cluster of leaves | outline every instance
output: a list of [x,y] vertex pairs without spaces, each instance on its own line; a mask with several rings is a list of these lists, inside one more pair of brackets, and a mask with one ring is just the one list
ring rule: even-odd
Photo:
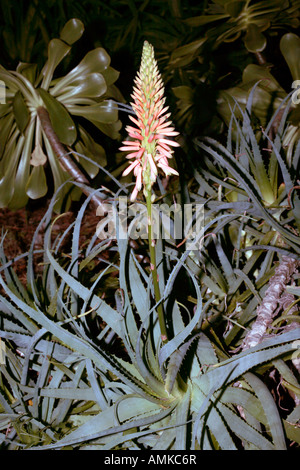
[[[34,0],[29,4],[21,2],[23,11],[11,2],[3,5],[2,31],[7,47],[6,53],[13,56],[6,63],[17,61],[30,62],[38,62],[45,52],[45,48],[53,34],[58,34],[66,21],[73,17],[79,18],[86,25],[85,40],[89,48],[101,45],[113,55],[125,75],[131,66],[133,74],[139,62],[140,46],[146,38],[155,48],[161,71],[166,82],[170,81],[173,87],[186,86],[193,91],[198,88],[195,98],[205,99],[206,93],[200,90],[201,84],[211,88],[220,89],[225,83],[239,79],[246,64],[255,61],[255,54],[266,53],[266,59],[270,66],[273,58],[278,53],[277,42],[285,32],[296,31],[299,26],[299,0],[274,1],[264,0],[259,2],[246,0],[239,1],[213,0],[196,5],[188,0],[167,2],[143,0],[130,1],[114,0],[108,5],[94,0],[66,3],[61,0],[54,0],[38,6]],[[18,36],[13,33],[17,24]],[[16,50],[11,48],[12,37]],[[225,54],[226,60],[222,59]]]
[[[21,285],[2,250],[1,285],[5,294],[0,297],[2,305],[1,334],[6,346],[6,361],[1,366],[1,423],[3,448],[88,449],[261,449],[285,449],[290,442],[299,443],[299,388],[292,362],[300,336],[300,328],[288,327],[300,318],[289,314],[290,307],[279,311],[264,340],[248,350],[241,347],[274,272],[274,261],[283,254],[297,257],[300,250],[299,237],[293,232],[299,223],[299,198],[288,194],[299,155],[299,145],[290,169],[283,160],[282,136],[284,121],[271,145],[269,180],[261,181],[261,151],[250,125],[251,102],[247,105],[242,128],[233,113],[232,124],[240,138],[235,150],[243,155],[239,160],[232,153],[232,133],[229,133],[227,148],[209,139],[194,144],[218,162],[213,170],[199,172],[196,168],[193,188],[187,193],[190,202],[205,203],[205,228],[198,236],[203,238],[203,249],[194,251],[178,248],[174,242],[158,239],[156,248],[159,279],[170,336],[168,343],[162,346],[153,295],[150,269],[139,263],[139,258],[127,239],[117,235],[116,240],[99,240],[96,233],[86,247],[79,247],[79,234],[83,216],[92,194],[82,206],[72,226],[72,246],[69,255],[60,253],[66,232],[51,242],[51,224],[54,198],[34,237],[28,254],[27,287]],[[42,226],[46,226],[43,255],[44,271],[40,279],[35,275],[33,267],[35,241]],[[281,375],[282,391],[277,403],[266,383],[272,372]],[[292,294],[300,298],[296,268],[289,282]],[[119,194],[127,194],[127,188],[119,183],[119,192],[109,200],[117,206]],[[284,186],[278,191],[275,175],[284,177]],[[284,416],[280,410],[280,399],[289,404]],[[178,295],[177,284],[183,282],[188,287]],[[97,192],[106,197],[106,191],[102,189]],[[108,289],[107,279],[114,283]],[[231,260],[226,253],[234,253]]]
[[[46,192],[42,164],[36,165],[45,148],[55,179],[55,194],[33,238],[29,252],[22,255],[27,261],[27,285],[23,285],[15,273],[12,260],[7,260],[1,243],[0,348],[0,441],[2,449],[151,449],[155,450],[244,449],[282,449],[300,445],[299,366],[299,304],[300,205],[298,180],[300,153],[297,130],[297,108],[266,66],[250,64],[244,69],[243,84],[220,94],[219,111],[228,126],[226,142],[199,137],[199,98],[205,96],[212,80],[220,90],[223,80],[214,67],[216,55],[224,43],[238,44],[235,59],[242,58],[239,72],[243,71],[248,52],[261,55],[272,35],[280,28],[298,27],[298,1],[285,2],[211,1],[206,11],[186,7],[183,2],[115,1],[103,7],[109,33],[101,46],[88,53],[80,63],[64,76],[54,77],[54,71],[83,32],[81,20],[71,20],[49,44],[47,63],[38,75],[35,66],[21,63],[15,73],[0,67],[0,78],[8,83],[8,104],[2,108],[0,138],[8,156],[17,155],[17,159],[2,157],[0,161],[2,205],[18,207],[33,195],[37,198]],[[73,153],[90,176],[109,174],[104,167],[104,152],[79,120],[76,126],[72,116],[84,117],[104,133],[116,138],[120,129],[116,107],[108,97],[119,99],[120,94],[113,85],[118,76],[105,49],[115,52],[125,49],[133,53],[145,37],[154,44],[166,83],[177,97],[177,122],[187,135],[182,141],[183,152],[193,176],[188,181],[182,176],[167,188],[159,179],[156,189],[159,200],[171,206],[174,199],[183,208],[186,203],[204,204],[205,226],[196,236],[202,250],[189,250],[183,240],[157,240],[156,253],[160,287],[170,340],[162,346],[153,293],[151,272],[146,260],[147,250],[141,242],[138,253],[132,241],[122,237],[99,239],[96,232],[85,246],[80,246],[79,237],[85,210],[95,194],[118,209],[118,196],[128,194],[128,187],[111,175],[117,190],[94,190],[81,207],[73,224],[54,241],[50,231],[58,201],[66,195],[70,187],[48,142],[38,125],[36,110],[41,104],[47,108],[60,142],[75,149]],[[265,296],[274,284],[277,266],[281,266],[286,258],[294,261],[290,276],[281,287],[269,322],[265,322],[262,337],[251,348],[245,347]],[[295,80],[299,79],[297,57],[299,37],[291,33],[282,37],[281,50]],[[45,26],[47,6],[43,5],[40,16],[32,6],[25,23],[33,24],[28,34],[38,34],[34,21]],[[39,253],[34,247],[42,232],[45,247]],[[71,231],[72,239],[70,250],[65,252],[64,241]],[[25,27],[20,29],[20,45],[27,43]],[[11,192],[13,176],[20,186],[20,192]],[[78,193],[83,186],[76,182],[72,186]],[[72,8],[86,15],[75,1]],[[10,28],[6,24],[5,37],[9,40]],[[37,257],[43,258],[37,270]],[[52,2],[62,8],[64,2]],[[269,122],[269,112],[276,110]]]
[[[49,179],[54,179],[54,191],[70,176],[61,168],[41,130],[35,115],[36,108],[42,104],[48,109],[55,130],[63,143],[90,157],[91,161],[80,159],[80,165],[90,178],[94,178],[97,171],[94,160],[102,165],[106,163],[104,147],[100,144],[97,129],[116,140],[119,136],[120,126],[117,107],[108,97],[120,102],[124,99],[114,85],[120,74],[109,65],[110,59],[106,51],[114,57],[114,63],[122,74],[121,91],[128,101],[133,78],[140,56],[140,46],[146,38],[153,44],[164,81],[168,88],[177,128],[188,137],[199,135],[199,125],[207,135],[224,132],[224,120],[228,126],[231,114],[228,102],[234,97],[243,107],[255,82],[261,80],[253,107],[253,118],[263,127],[288,93],[293,81],[298,79],[299,38],[293,33],[299,26],[299,0],[270,2],[266,0],[260,2],[215,0],[195,6],[189,1],[127,1],[115,0],[108,6],[92,0],[68,3],[58,0],[54,0],[40,6],[35,2],[21,2],[21,8],[12,2],[2,4],[3,19],[1,27],[6,53],[0,60],[16,68],[16,72],[8,72],[2,68],[0,79],[6,82],[8,106],[1,106],[0,176],[1,174],[0,205],[14,208],[21,207],[31,198],[39,198],[47,193]],[[70,65],[82,51],[72,47],[84,33],[85,44],[90,48],[97,47],[79,65],[68,72]],[[299,113],[294,109],[290,117],[290,128],[286,135],[286,144],[297,141],[299,132]],[[277,63],[274,72],[272,49],[282,54],[289,68],[290,78],[282,80],[282,70],[278,76]],[[78,199],[80,191],[71,194],[72,199]],[[20,143],[17,147],[10,145],[11,141]],[[60,39],[51,39],[55,33]],[[69,17],[79,18],[70,22]],[[11,160],[12,151],[17,155]],[[30,157],[33,151],[37,159]],[[91,127],[87,121],[96,125]],[[65,193],[71,189],[66,186]]]
[[[232,87],[241,82],[244,70],[250,64],[259,64],[262,73],[279,67],[281,76],[287,72],[277,58],[280,53],[279,42],[284,33],[297,32],[299,25],[299,1],[233,1],[213,0],[206,3],[200,3],[196,6],[187,1],[165,2],[130,2],[127,8],[122,4],[118,6],[118,2],[113,2],[111,11],[106,13],[106,20],[110,33],[109,37],[103,39],[109,50],[116,53],[123,49],[128,63],[128,50],[134,59],[139,57],[138,45],[146,38],[154,45],[162,74],[165,82],[172,91],[176,122],[180,129],[188,135],[198,134],[200,124],[209,133],[222,131],[223,107],[222,91]],[[291,43],[288,48],[290,54],[289,61],[290,70],[297,66],[297,52]],[[265,98],[258,108],[258,117],[261,108],[269,112],[268,120],[276,107],[270,108],[270,100]],[[248,93],[257,77],[248,73],[246,82]],[[284,79],[282,86],[288,86],[289,92],[291,84]],[[125,15],[126,23],[122,20]]]
[[[82,36],[84,27],[80,20],[74,19],[68,21],[61,31],[59,38],[52,39],[48,46],[48,58],[42,70],[38,72],[36,64],[20,63],[15,73],[0,67],[0,78],[6,87],[5,104],[1,104],[0,117],[0,143],[1,147],[0,164],[0,207],[7,207],[17,209],[27,204],[29,198],[38,199],[47,194],[48,184],[45,168],[52,173],[55,190],[70,177],[62,168],[45,132],[38,114],[39,107],[45,107],[48,111],[53,129],[60,143],[69,146],[74,146],[79,156],[81,152],[92,158],[92,162],[81,160],[80,165],[92,179],[97,174],[98,168],[93,162],[97,162],[105,165],[106,159],[104,148],[95,141],[88,131],[86,123],[91,123],[99,130],[113,139],[118,138],[121,123],[118,119],[118,110],[112,99],[119,94],[113,86],[119,74],[110,65],[110,57],[103,48],[99,47],[88,52],[78,65],[63,77],[54,78],[54,72],[62,60],[69,54],[72,44]],[[74,122],[74,118],[84,118],[83,122]],[[65,195],[70,190],[66,186]],[[79,196],[72,194],[73,199]]]
[[[64,26],[66,22],[73,18],[77,18],[81,20],[84,25],[88,26],[93,18],[99,14],[99,3],[94,0],[84,0],[80,2],[65,2],[62,0],[52,0],[42,4],[35,0],[30,1],[22,0],[14,0],[10,1],[3,1],[0,6],[1,18],[0,29],[3,40],[3,48],[1,51],[1,63],[9,68],[15,68],[19,62],[32,63],[36,63],[41,69],[47,59],[47,47],[52,37],[58,37],[61,30]],[[94,47],[90,43],[89,48]]]

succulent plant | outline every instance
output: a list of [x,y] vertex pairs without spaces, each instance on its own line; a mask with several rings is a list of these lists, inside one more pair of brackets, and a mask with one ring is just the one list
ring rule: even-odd
[[[55,190],[70,177],[62,165],[65,155],[61,156],[59,161],[49,141],[39,109],[47,109],[53,129],[58,141],[66,147],[65,154],[72,154],[72,149],[76,152],[74,160],[92,179],[99,169],[92,161],[105,165],[106,159],[104,148],[96,142],[85,127],[84,122],[75,122],[78,116],[91,123],[103,133],[114,139],[119,137],[120,124],[117,107],[113,99],[117,90],[112,86],[118,77],[118,72],[110,66],[110,57],[103,48],[99,47],[88,52],[78,65],[63,77],[55,77],[54,74],[61,61],[70,53],[72,44],[82,36],[84,27],[80,20],[73,19],[68,21],[62,30],[59,38],[52,39],[48,46],[48,60],[39,74],[35,64],[19,63],[16,71],[8,71],[0,66],[0,78],[6,87],[6,104],[1,105],[0,114],[1,125],[0,142],[0,206],[16,209],[25,206],[29,198],[36,199],[45,195],[48,190],[47,176],[45,170],[46,165],[52,174]],[[58,211],[64,197],[70,192],[70,187],[66,186],[65,191],[57,205]],[[88,157],[93,161],[80,158],[80,153]],[[78,198],[78,187],[77,194],[72,193],[68,197]]]
[[[0,386],[2,443],[3,448],[129,450],[286,449],[287,438],[299,442],[296,431],[298,416],[295,407],[284,420],[263,376],[274,367],[296,402],[299,389],[289,361],[297,351],[300,334],[300,328],[285,328],[272,335],[268,335],[252,347],[241,348],[269,283],[269,292],[275,283],[272,261],[275,252],[287,254],[289,249],[274,246],[270,242],[276,236],[274,224],[270,234],[265,223],[260,229],[261,219],[251,224],[255,209],[247,219],[243,212],[252,205],[244,199],[235,203],[211,198],[207,208],[202,251],[181,250],[171,241],[158,240],[155,247],[159,284],[168,330],[168,342],[163,342],[157,315],[157,304],[153,302],[153,280],[151,268],[141,265],[129,240],[116,234],[116,240],[106,239],[100,241],[95,233],[84,247],[79,244],[80,228],[91,193],[82,206],[68,232],[72,231],[71,253],[65,253],[62,249],[65,232],[54,240],[51,236],[51,223],[56,194],[35,234],[28,256],[27,289],[20,283],[12,268],[13,261],[6,260],[2,249],[0,283],[4,293],[1,297],[1,338],[5,345],[5,362],[0,366],[3,377]],[[227,230],[241,232],[244,228],[248,236],[237,237],[238,256],[235,267],[223,248]],[[48,227],[44,236],[43,271],[38,277],[34,272],[35,242],[42,227]],[[300,289],[292,285],[297,269],[296,264],[283,284],[283,288]],[[191,199],[200,202],[206,185],[199,175],[200,186],[199,194],[191,193]],[[117,271],[117,284],[108,289],[104,278]],[[245,189],[233,184],[230,179],[223,184],[239,196]],[[279,234],[291,241],[290,251],[296,244],[282,229]],[[284,311],[276,321],[285,324],[288,314]],[[220,262],[216,261],[211,245],[213,239]],[[255,270],[259,256],[262,260],[259,274]],[[114,195],[111,202],[118,209],[118,196]],[[126,192],[126,187],[121,186],[118,195]],[[245,254],[249,248],[253,251],[249,258]],[[97,192],[104,197],[104,188]],[[178,283],[186,289],[178,289]]]
[[223,42],[234,42],[242,36],[246,48],[249,52],[258,53],[262,52],[266,47],[267,43],[267,39],[263,33],[267,30],[281,28],[287,25],[296,29],[299,25],[299,8],[300,4],[298,0],[292,1],[293,2],[276,0],[273,2],[266,0],[255,2],[250,0],[240,1],[212,0],[208,5],[204,15],[192,17],[185,20],[185,23],[192,27],[199,27],[210,24],[211,26],[207,33],[208,40],[214,41],[216,48]]
[[[262,172],[263,162],[257,137],[251,126],[251,95],[241,124],[233,112],[231,124],[240,136],[236,146],[230,126],[227,147],[211,139],[194,141],[202,153],[201,168],[195,168],[195,178],[186,197],[196,204],[204,204],[205,220],[203,229],[194,235],[202,241],[201,249],[187,249],[186,242],[158,237],[154,246],[149,236],[150,263],[141,264],[127,232],[117,230],[100,240],[98,229],[84,245],[80,245],[80,231],[85,211],[95,193],[104,200],[108,191],[103,187],[90,193],[78,212],[74,222],[56,238],[51,236],[57,192],[35,233],[27,258],[27,287],[21,283],[13,269],[13,260],[7,260],[1,242],[0,295],[1,328],[0,401],[0,434],[2,449],[17,449],[178,450],[226,449],[273,450],[286,449],[288,440],[300,443],[297,433],[299,388],[292,364],[297,364],[300,333],[296,311],[299,293],[299,238],[297,233],[299,221],[299,204],[294,191],[294,158],[290,170],[285,165],[281,139],[285,123],[283,118],[274,142],[266,137],[272,150],[269,167]],[[294,404],[284,418],[264,377],[275,370]],[[120,183],[118,193],[109,192],[113,213],[121,213],[121,196],[128,194],[128,187]],[[149,188],[146,180],[147,209],[153,204],[154,184]],[[43,250],[35,250],[35,244],[41,231],[44,235]],[[70,251],[64,251],[64,239],[72,232]],[[278,186],[279,169],[285,186]],[[168,335],[162,334],[161,315]],[[109,220],[101,218],[99,230]],[[35,262],[37,255],[43,256],[42,262]],[[160,197],[168,201],[166,192]],[[57,191],[64,191],[65,182]],[[155,295],[158,283],[160,296]],[[182,202],[178,192],[177,203]]]
[[289,69],[290,77],[290,90],[286,91],[275,78],[271,67],[267,65],[248,64],[243,73],[242,82],[238,85],[222,91],[219,93],[218,104],[218,111],[224,120],[229,124],[231,117],[231,108],[236,100],[244,110],[254,84],[257,84],[256,90],[252,100],[252,117],[257,120],[258,124],[266,128],[271,116],[280,106],[281,110],[274,122],[271,132],[276,134],[276,130],[286,106],[289,106],[289,124],[285,131],[283,146],[287,148],[287,163],[290,167],[292,156],[299,140],[300,131],[299,128],[299,113],[297,100],[288,98],[292,96],[298,86],[296,81],[300,79],[300,73],[298,59],[300,51],[300,37],[293,33],[289,33],[282,36],[280,43],[280,49],[283,57]]
[[[197,278],[188,265],[192,260],[187,252],[173,259],[173,266],[165,277],[159,264],[160,284],[164,303],[168,304],[169,318],[175,335],[162,347],[156,313],[151,301],[151,274],[141,269],[134,252],[128,245],[128,240],[118,240],[117,247],[93,237],[84,250],[78,245],[80,227],[86,204],[81,209],[72,227],[73,232],[72,253],[65,257],[60,247],[64,237],[64,233],[51,245],[50,240],[51,223],[45,235],[44,268],[39,281],[33,270],[34,245],[38,231],[50,222],[54,199],[34,238],[28,257],[27,291],[18,281],[11,268],[12,262],[5,260],[3,251],[0,283],[6,295],[0,295],[1,307],[1,337],[5,347],[5,363],[1,364],[0,427],[6,433],[1,435],[3,448],[61,449],[65,448],[149,450],[224,449],[235,449],[239,447],[265,449],[283,449],[286,445],[283,424],[270,391],[254,371],[277,360],[280,370],[292,385],[295,381],[283,359],[293,351],[293,343],[299,339],[299,330],[291,330],[266,340],[254,347],[231,356],[224,349],[220,341],[212,335],[212,329],[205,327],[211,300],[203,301]],[[184,270],[194,287],[196,307],[189,322],[184,321],[181,303],[173,299],[171,295],[180,268]],[[110,269],[118,270],[119,288],[111,298],[100,287]],[[88,264],[95,262],[97,274],[92,282],[86,272]],[[159,243],[156,248],[158,260],[168,261]],[[110,254],[106,267],[99,259],[106,249]],[[286,421],[294,422],[293,415]]]

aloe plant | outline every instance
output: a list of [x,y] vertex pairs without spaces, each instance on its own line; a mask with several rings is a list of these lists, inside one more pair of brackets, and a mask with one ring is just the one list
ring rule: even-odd
[[[129,248],[127,240],[118,240],[117,253],[107,240],[100,242],[94,236],[84,250],[79,247],[79,230],[89,197],[82,207],[72,227],[73,234],[72,251],[66,258],[60,248],[65,233],[51,244],[51,218],[55,198],[52,202],[34,237],[28,255],[27,290],[18,280],[12,269],[12,261],[5,260],[3,251],[0,283],[6,295],[1,295],[1,337],[6,346],[5,364],[1,364],[1,409],[2,449],[32,448],[59,449],[65,448],[120,449],[234,449],[240,447],[266,449],[283,449],[286,445],[283,423],[271,394],[259,376],[253,373],[278,358],[290,357],[294,342],[299,339],[299,330],[293,330],[274,336],[253,348],[231,356],[206,325],[211,299],[206,298],[204,305],[197,277],[189,266],[191,260],[186,252],[176,258],[165,278],[160,272],[160,283],[164,302],[168,304],[174,332],[168,343],[162,346],[156,314],[151,302],[151,272],[142,271],[133,250]],[[193,317],[185,323],[181,303],[170,298],[180,267],[192,282],[196,305]],[[50,227],[45,234],[44,271],[40,280],[36,277],[33,267],[35,239],[44,223]],[[119,270],[119,290],[110,297],[102,287],[108,272]],[[281,371],[292,386],[296,387],[292,372],[280,358]],[[102,269],[98,259],[107,249],[111,259]],[[96,268],[94,278],[88,276],[87,268],[94,261]],[[158,244],[156,248],[158,260],[165,258],[162,245]],[[237,403],[242,408],[244,415],[236,408]],[[180,370],[181,381],[175,380]],[[286,422],[295,422],[292,415]]]
[[[93,161],[105,165],[106,159],[104,148],[92,138],[83,123],[78,123],[73,119],[79,116],[91,123],[103,133],[114,139],[118,138],[121,124],[118,118],[118,110],[113,99],[117,91],[113,86],[119,73],[110,66],[110,58],[104,49],[99,47],[87,53],[80,63],[62,78],[54,76],[57,66],[71,52],[71,46],[83,35],[84,27],[80,20],[72,19],[67,22],[60,34],[60,38],[55,38],[50,41],[48,47],[48,60],[39,73],[35,64],[19,63],[16,71],[8,71],[0,66],[0,77],[6,86],[6,105],[1,105],[0,116],[1,121],[0,206],[16,209],[25,206],[29,198],[36,199],[46,195],[48,188],[45,166],[47,166],[53,178],[55,191],[63,181],[71,178],[66,168],[80,166],[79,171],[85,172],[90,178],[94,178],[98,170]],[[57,141],[65,147],[65,151],[58,155],[50,144],[48,128],[41,112],[45,108],[47,112]],[[65,191],[57,205],[58,211],[64,197],[70,192],[70,187],[65,186]],[[80,159],[82,153],[89,157],[92,161]],[[77,195],[73,193],[67,198],[78,198],[78,187]],[[77,153],[72,161],[72,149]]]
[[[220,166],[230,171],[226,175],[233,178],[233,185],[229,184],[233,191],[228,197],[233,201],[245,201],[245,196],[250,199],[257,212],[258,217],[262,217],[284,239],[287,246],[299,253],[299,240],[293,229],[299,230],[300,224],[300,212],[299,198],[297,192],[297,185],[298,150],[296,147],[291,160],[289,147],[286,150],[285,137],[289,124],[287,120],[292,102],[287,96],[265,128],[260,128],[257,133],[253,128],[251,122],[251,116],[254,99],[258,83],[252,89],[245,108],[243,110],[236,101],[232,114],[226,147],[211,138],[196,140],[196,144],[214,157]],[[286,210],[291,210],[287,213],[292,216],[291,226],[287,227],[281,222]],[[272,128],[277,130],[274,138],[271,133]],[[274,123],[279,117],[279,123],[274,128]]]
[[[267,450],[286,449],[289,440],[300,442],[295,431],[299,417],[296,405],[299,388],[289,361],[295,352],[300,338],[299,328],[285,328],[287,311],[275,320],[282,323],[282,328],[251,347],[242,349],[243,342],[272,275],[274,249],[264,253],[264,246],[270,246],[281,252],[269,242],[276,237],[275,229],[280,226],[280,235],[289,245],[282,248],[283,253],[296,253],[300,243],[269,213],[263,202],[253,199],[254,208],[249,219],[244,212],[249,206],[248,198],[256,195],[259,190],[250,177],[250,194],[231,181],[240,174],[229,157],[230,151],[216,144],[218,152],[224,152],[232,166],[225,165],[232,173],[225,182],[211,172],[212,180],[245,198],[230,206],[220,198],[221,192],[212,185],[207,185],[204,176],[197,172],[198,192],[189,192],[189,199],[207,204],[201,251],[184,249],[184,240],[178,245],[172,240],[158,239],[155,246],[155,258],[161,299],[156,299],[152,265],[142,265],[128,238],[116,231],[116,238],[99,240],[96,233],[84,247],[79,244],[80,230],[85,210],[94,193],[84,202],[73,224],[55,240],[51,235],[56,193],[34,236],[27,258],[27,284],[25,289],[12,269],[13,260],[7,260],[1,248],[1,325],[0,336],[5,343],[6,354],[1,369],[0,419],[2,448],[60,449],[137,450],[263,449]],[[265,375],[276,368],[287,390],[293,393],[295,405],[284,420],[270,390],[264,382]],[[44,238],[42,273],[35,275],[35,241],[42,227],[47,227]],[[238,258],[230,259],[224,245],[228,231],[237,236]],[[112,203],[117,211],[120,194],[128,194],[128,188],[120,183],[118,194],[110,193]],[[168,333],[166,342],[162,334],[158,308],[161,304]],[[62,252],[63,240],[72,231],[71,253]],[[297,279],[296,268],[285,282],[292,288]],[[267,222],[260,229],[261,219],[255,219],[258,208],[264,213]],[[99,197],[105,197],[105,187],[95,191]],[[259,251],[254,250],[254,240],[260,241]],[[261,259],[261,269],[257,275],[257,259]],[[253,253],[248,258],[249,239]],[[168,201],[168,195],[162,192],[161,197]],[[255,168],[249,161],[248,172]],[[207,152],[218,153],[201,145]],[[231,212],[221,212],[225,210],[237,208]]]
[[[288,324],[283,328],[299,328],[297,316],[285,316],[297,303],[297,299],[289,295],[289,287],[290,275],[297,273],[299,266],[299,220],[300,210],[297,179],[298,155],[298,147],[292,152],[285,144],[286,130],[289,125],[288,118],[291,101],[286,98],[278,109],[265,129],[253,130],[251,123],[251,116],[253,99],[258,83],[251,91],[245,110],[237,104],[232,112],[226,147],[212,138],[194,139],[198,149],[202,148],[206,164],[202,166],[196,179],[203,187],[201,194],[206,192],[213,199],[218,192],[218,201],[212,201],[207,203],[214,215],[228,209],[232,217],[228,230],[230,241],[226,235],[224,243],[219,236],[215,243],[217,254],[224,273],[214,288],[215,293],[217,285],[226,293],[226,304],[229,317],[237,310],[242,313],[238,325],[234,325],[227,335],[227,341],[231,341],[234,335],[238,334],[239,327],[255,320],[242,343],[244,348],[258,344],[274,324],[283,324],[288,319]],[[256,308],[256,318],[248,307],[244,310],[241,306],[251,293],[259,298],[258,303],[252,299],[250,308]],[[283,310],[283,315],[274,321],[279,305],[290,306]],[[234,255],[230,261],[222,245],[227,244],[227,250],[233,250]],[[247,287],[246,292],[240,293],[238,288],[243,281]],[[210,155],[216,165],[213,167],[205,155]],[[212,182],[219,188],[217,193],[207,182]],[[259,269],[254,269],[260,258]],[[270,133],[271,128],[276,130],[275,135]],[[269,286],[262,286],[269,280]],[[258,293],[263,288],[263,295]],[[274,263],[279,263],[275,269]]]

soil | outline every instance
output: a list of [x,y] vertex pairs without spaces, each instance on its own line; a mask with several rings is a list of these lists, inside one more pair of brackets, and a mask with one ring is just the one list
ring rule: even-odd
[[[34,234],[40,222],[49,207],[50,199],[38,204],[30,204],[24,208],[13,211],[7,208],[0,210],[1,243],[7,260],[11,261],[28,251],[31,245]],[[96,216],[94,206],[90,203],[82,220],[80,239],[80,245],[89,239],[94,235],[99,218]],[[58,218],[53,226],[53,238],[64,232],[75,219],[78,209],[75,203],[69,211],[62,216]],[[24,257],[13,262],[14,269],[22,283],[26,285],[26,270],[27,258]],[[43,235],[42,230],[36,240],[35,247],[38,250],[43,248]],[[64,242],[64,247],[70,240],[71,232]],[[52,220],[57,216],[54,214]]]

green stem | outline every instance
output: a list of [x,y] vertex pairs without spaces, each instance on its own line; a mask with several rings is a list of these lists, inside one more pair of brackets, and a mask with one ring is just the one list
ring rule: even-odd
[[152,275],[154,290],[155,302],[160,304],[157,307],[157,311],[160,329],[162,343],[165,344],[168,340],[164,314],[163,305],[161,301],[160,303],[161,298],[156,265],[156,256],[155,241],[152,235],[152,212],[151,191],[147,191],[146,198],[147,205],[148,225],[148,234],[150,257],[150,267]]
[[[146,194],[147,209],[148,221],[148,234],[150,257],[151,269],[154,288],[154,292],[155,298],[156,303],[160,302],[161,298],[156,265],[156,256],[155,241],[152,236],[152,209],[151,194],[151,190],[148,190]],[[163,307],[162,301],[157,307],[157,311],[160,329],[161,335],[162,345],[166,344],[168,340],[167,332]],[[174,392],[175,390],[182,395],[182,391],[185,392],[187,387],[183,379],[178,372],[174,386]]]

